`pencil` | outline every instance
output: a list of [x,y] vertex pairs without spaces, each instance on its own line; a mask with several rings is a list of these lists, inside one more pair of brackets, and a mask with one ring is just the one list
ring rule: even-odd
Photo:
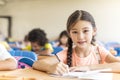
[[[67,74],[69,72],[69,68],[68,65],[67,65],[63,63],[61,64],[64,65],[62,64],[66,65]],[[59,62],[61,62],[61,61],[57,55],[55,53],[55,55]]]
[[59,62],[60,62],[60,61],[59,57],[55,54],[55,55]]

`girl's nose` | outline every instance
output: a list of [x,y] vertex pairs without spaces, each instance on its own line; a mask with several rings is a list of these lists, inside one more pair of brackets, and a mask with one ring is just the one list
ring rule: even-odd
[[83,39],[84,37],[84,35],[81,31],[78,35],[78,39]]

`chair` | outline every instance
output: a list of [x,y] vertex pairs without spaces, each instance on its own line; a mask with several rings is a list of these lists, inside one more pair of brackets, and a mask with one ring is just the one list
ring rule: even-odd
[[27,57],[30,58],[36,61],[37,60],[37,56],[34,52],[30,51],[26,51],[18,50],[11,50],[13,51],[9,51],[12,56]]
[[105,43],[106,50],[107,48],[109,51],[110,48],[114,48],[119,46],[120,44],[120,43],[119,43],[115,41],[112,41]]
[[53,50],[52,54],[57,54],[59,52],[63,50],[63,48],[61,47],[53,47],[54,51]]
[[22,68],[23,69],[28,67],[32,67],[32,66],[34,62],[34,60],[30,58],[26,57],[22,57],[22,58],[18,60],[18,68]]
[[117,54],[114,56],[120,56],[120,47],[116,47],[113,49],[117,51]]
[[114,42],[110,41],[112,42],[108,42],[106,43],[106,47],[109,51],[110,49],[111,48],[115,48],[113,49],[117,51],[117,54],[114,56],[120,56],[120,43],[118,42],[112,41]]
[[20,68],[24,69],[22,68],[32,67],[33,63],[37,60],[37,56],[34,52],[28,51],[16,50],[12,50],[8,52],[11,54],[14,58],[15,56],[16,61],[17,59],[18,65],[18,69]]

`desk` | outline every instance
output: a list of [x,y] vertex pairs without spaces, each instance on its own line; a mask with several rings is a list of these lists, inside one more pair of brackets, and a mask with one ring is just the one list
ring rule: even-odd
[[[40,71],[34,70],[31,68],[28,68],[24,69],[19,69],[11,71],[0,71],[0,75],[4,75],[15,76],[27,78],[32,78],[30,79],[21,79],[24,80],[78,80],[78,78],[69,78],[57,77],[53,77],[48,74],[45,73]],[[120,80],[120,74],[116,73],[113,73],[113,79],[111,80]],[[79,80],[80,80],[80,79],[79,78]]]
[[[0,75],[13,76],[23,77],[27,78],[31,78],[31,79],[25,79],[28,80],[62,80],[66,80],[66,78],[61,78],[59,77],[59,79],[58,78],[58,77],[54,77],[50,76],[50,75],[40,71],[35,70],[31,68],[28,68],[24,69],[19,69],[11,71],[0,71]],[[69,79],[71,78],[67,79],[68,80],[78,80],[76,79]],[[32,78],[36,78],[34,79],[33,79]]]

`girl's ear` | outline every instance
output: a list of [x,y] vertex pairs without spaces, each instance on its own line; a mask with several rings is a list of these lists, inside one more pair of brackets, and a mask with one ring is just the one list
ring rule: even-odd
[[93,28],[93,36],[95,36],[97,32],[97,28],[95,28],[97,27]]

